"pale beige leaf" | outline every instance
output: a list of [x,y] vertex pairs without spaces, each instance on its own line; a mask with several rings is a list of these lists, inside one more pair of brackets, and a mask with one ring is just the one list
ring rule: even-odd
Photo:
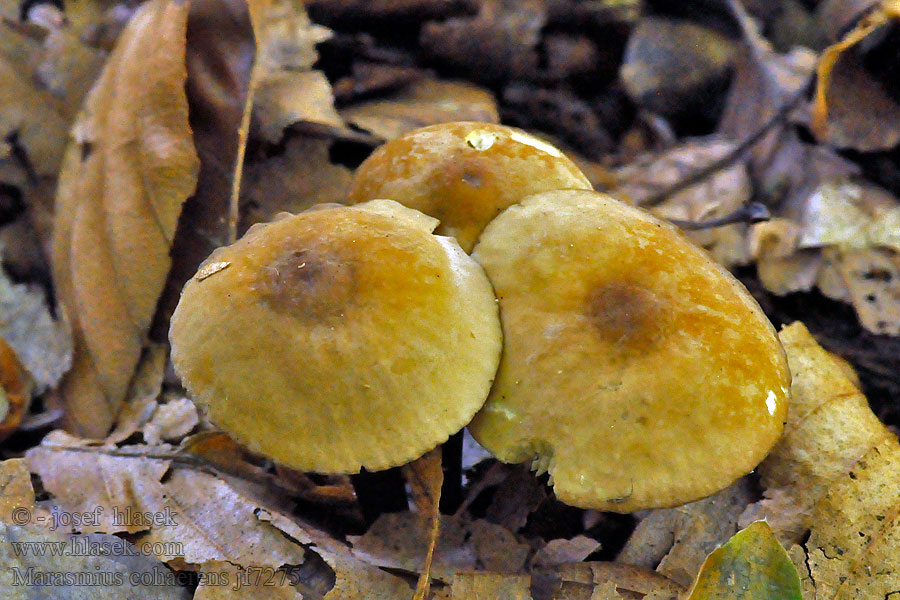
[[48,435],[40,445],[28,451],[26,455],[30,470],[40,477],[46,491],[53,495],[51,506],[65,513],[92,514],[91,520],[66,529],[81,533],[100,532],[105,533],[136,532],[148,530],[151,524],[141,519],[126,518],[125,515],[161,511],[164,507],[165,492],[160,481],[169,469],[169,461],[146,458],[142,456],[128,457],[111,456],[97,452],[98,448],[58,430]]
[[25,459],[16,458],[0,462],[0,522],[25,525],[24,520],[35,511],[35,496],[31,481],[30,474]]
[[189,126],[185,91],[185,33],[188,5],[167,0],[152,0],[137,10],[93,88],[73,129],[74,141],[68,151],[60,177],[54,235],[53,275],[59,299],[75,330],[76,356],[73,369],[64,381],[63,392],[68,406],[68,426],[84,435],[103,436],[109,430],[125,396],[171,264],[169,252],[183,202],[195,189],[198,164]]
[[119,444],[141,429],[153,415],[157,405],[157,400],[162,388],[166,363],[168,357],[167,346],[160,344],[151,344],[146,350],[137,367],[127,395],[125,403],[117,421],[115,429],[105,440],[108,444]]
[[817,344],[802,324],[796,323],[782,330],[781,336],[794,378],[792,388],[793,400],[784,439],[760,467],[766,498],[745,515],[764,514],[783,540],[800,540],[810,531],[805,547],[809,576],[805,588],[814,587],[817,600],[888,597],[900,589],[897,548],[900,543],[900,509],[896,503],[900,492],[900,445],[895,434],[886,428],[871,412],[864,396],[845,374],[845,367]]
[[601,543],[594,539],[584,535],[579,535],[569,539],[559,539],[551,540],[536,552],[530,563],[535,567],[546,567],[585,560],[589,555],[601,549]]
[[[617,563],[603,562],[584,562],[558,566],[553,573],[560,581],[558,588],[553,596],[554,600],[591,600],[593,593],[608,594],[615,588],[615,592],[623,596],[639,598],[645,597],[662,600],[674,600],[685,591],[684,587],[649,569]],[[597,592],[598,588],[603,591]]]

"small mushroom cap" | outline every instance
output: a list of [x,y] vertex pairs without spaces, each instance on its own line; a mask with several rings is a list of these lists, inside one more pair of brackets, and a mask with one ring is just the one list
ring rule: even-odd
[[472,256],[483,265],[499,299],[504,337],[503,358],[487,404],[469,426],[474,437],[498,458],[511,463],[534,459],[536,469],[550,471],[556,495],[567,504],[619,512],[678,505],[713,494],[756,467],[782,433],[791,381],[786,359],[774,330],[755,301],[733,276],[684,238],[675,228],[599,192],[557,191],[535,195],[506,210],[486,228]]
[[592,189],[591,184],[575,164],[555,147],[517,128],[480,122],[452,122],[420,128],[388,142],[377,149],[356,171],[348,201],[353,204],[379,198],[390,198],[440,220],[436,233],[455,237],[466,252],[471,250],[483,228],[503,210],[526,196],[540,192],[566,188]]
[[455,240],[431,234],[435,221],[393,202],[381,201],[372,204],[311,211],[254,227],[237,243],[214,252],[185,287],[170,326],[173,364],[188,389],[213,422],[249,448],[294,469],[348,474],[364,467],[373,471],[403,464],[425,453],[462,428],[485,402],[499,360],[501,336],[496,299],[481,267],[461,250]]

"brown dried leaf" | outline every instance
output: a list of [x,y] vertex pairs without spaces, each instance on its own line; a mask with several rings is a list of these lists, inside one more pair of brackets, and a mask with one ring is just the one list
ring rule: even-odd
[[601,549],[601,543],[594,539],[583,535],[579,535],[569,539],[555,539],[548,542],[536,552],[531,561],[532,566],[537,568],[548,567],[570,563],[583,561],[591,554]]
[[[28,451],[26,457],[31,471],[41,477],[45,490],[54,496],[51,506],[65,513],[96,514],[97,518],[83,524],[73,524],[69,529],[74,532],[133,533],[148,530],[151,524],[135,520],[117,519],[116,514],[128,511],[134,514],[159,511],[163,508],[165,492],[160,481],[169,469],[170,461],[147,458],[143,456],[126,457],[101,454],[102,449],[60,431],[54,431],[45,438],[40,445]],[[132,449],[148,451],[148,447],[131,447]]]
[[161,560],[181,559],[189,563],[202,564],[213,561],[227,562],[246,567],[278,568],[286,564],[303,564],[305,552],[302,547],[285,538],[277,529],[260,517],[260,506],[244,497],[222,480],[198,471],[175,469],[163,486],[165,502],[154,512],[161,512],[166,506],[178,513],[175,519],[177,526],[155,527],[139,539],[155,545],[177,542],[185,552],[181,555],[160,555]]
[[637,104],[664,115],[676,115],[688,109],[702,106],[716,86],[725,84],[737,50],[736,44],[729,38],[709,28],[684,20],[649,16],[641,19],[629,37],[619,74],[624,88]]
[[322,73],[310,69],[317,59],[315,45],[331,37],[331,32],[326,28],[312,23],[309,19],[303,2],[296,0],[268,0],[249,3],[257,46],[256,63],[254,67],[255,91],[254,111],[262,138],[274,143],[280,140],[285,127],[296,122],[307,121],[343,128],[345,124],[336,111],[330,84]]
[[426,79],[412,84],[388,98],[364,102],[342,109],[341,114],[349,122],[387,140],[393,139],[419,127],[450,121],[464,121],[499,122],[498,108],[493,94],[482,88],[463,81],[451,81],[432,79]]
[[[102,600],[118,600],[138,597],[148,600],[187,600],[191,594],[176,581],[171,572],[161,563],[140,553],[138,548],[122,538],[99,534],[69,536],[60,532],[42,531],[0,523],[0,560],[6,567],[0,573],[0,594],[8,600],[31,600],[37,597]],[[33,548],[43,545],[44,553],[16,551],[26,544]],[[61,548],[63,552],[47,550]],[[148,580],[154,585],[145,585]]]
[[169,253],[183,201],[194,191],[199,163],[193,147],[185,91],[185,36],[188,5],[164,0],[153,0],[142,6],[124,31],[101,76],[90,93],[73,131],[74,143],[70,146],[60,178],[55,225],[53,272],[59,300],[74,327],[76,359],[62,389],[67,405],[67,425],[84,435],[105,436],[118,413],[138,360],[171,264]]
[[349,189],[352,174],[345,166],[330,163],[329,152],[331,142],[322,139],[293,136],[286,141],[284,153],[265,160],[247,165],[242,203],[241,231],[245,230],[254,223],[271,221],[279,212],[299,213],[317,204],[343,202]]
[[18,524],[23,523],[15,517],[21,513],[15,513],[16,508],[20,511],[25,510],[33,517],[35,516],[35,495],[32,485],[27,463],[25,459],[10,459],[0,462],[0,522]]
[[554,575],[559,581],[553,600],[593,600],[611,598],[618,600],[614,594],[629,598],[643,598],[647,600],[674,600],[685,591],[684,587],[651,570],[618,563],[599,562],[565,564],[556,569]]
[[424,49],[451,65],[463,68],[475,77],[487,80],[521,79],[535,76],[538,69],[538,54],[536,49],[541,37],[541,31],[547,20],[546,5],[538,0],[487,0],[481,3],[478,15],[473,17],[453,17],[443,21],[427,23],[421,30],[420,42]]
[[653,568],[666,577],[685,586],[689,586],[709,553],[722,544],[728,541],[738,529],[738,519],[753,497],[752,485],[744,477],[724,490],[710,497],[675,508],[650,511],[640,522],[623,549],[617,557],[618,562]]
[[[715,138],[702,141],[690,141],[665,152],[658,156],[641,159],[616,171],[616,178],[620,183],[610,192],[639,206],[663,191],[726,157],[734,148],[734,144]],[[747,168],[739,161],[715,171],[700,181],[673,194],[663,202],[648,209],[661,218],[696,223],[718,219],[734,212],[750,200],[753,191]],[[716,260],[727,267],[746,264],[750,258],[746,238],[748,226],[742,223],[733,224],[702,230],[685,231],[685,235],[698,245],[708,250]]]
[[[445,516],[441,518],[441,534],[435,550],[431,577],[448,583],[457,571],[470,571],[479,568],[489,571],[516,573],[522,571],[529,550],[527,545],[518,542],[510,531],[482,520],[468,521],[461,518]],[[428,546],[429,530],[414,513],[387,513],[380,516],[364,536],[350,537],[355,557],[376,566],[399,569],[414,573],[422,573],[424,560],[423,549]]]
[[117,421],[115,429],[106,439],[106,443],[113,444],[121,443],[145,426],[156,410],[158,398],[162,388],[167,358],[167,346],[160,344],[151,344],[145,351],[135,371],[125,403]]
[[810,529],[805,557],[794,551],[795,562],[808,563],[810,576],[806,587],[815,589],[809,598],[886,598],[900,588],[900,576],[896,551],[900,530],[900,520],[896,500],[900,487],[900,442],[871,412],[864,396],[844,374],[843,366],[818,345],[802,324],[796,323],[782,330],[781,336],[794,377],[793,398],[785,437],[760,467],[766,498],[746,513],[744,519],[752,519],[756,515],[766,515],[782,539],[798,540]]
[[474,573],[458,573],[453,578],[448,594],[444,596],[437,595],[435,599],[443,597],[449,600],[532,600],[530,592],[531,579],[529,575],[516,575],[478,572]]

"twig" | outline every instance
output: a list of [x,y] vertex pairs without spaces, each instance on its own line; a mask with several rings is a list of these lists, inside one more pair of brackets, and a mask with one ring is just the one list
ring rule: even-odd
[[[789,98],[769,119],[722,157],[689,174],[685,177],[652,195],[640,203],[641,207],[655,206],[665,201],[673,195],[702,181],[714,173],[723,169],[738,161],[744,153],[761,140],[772,130],[783,122],[793,110],[806,99],[808,84],[799,91]],[[809,83],[813,81],[811,77]]]
[[728,214],[718,218],[700,222],[669,219],[669,222],[685,230],[703,230],[715,228],[737,223],[756,223],[769,220],[771,218],[771,214],[767,207],[759,202],[754,201],[749,203],[745,204]]

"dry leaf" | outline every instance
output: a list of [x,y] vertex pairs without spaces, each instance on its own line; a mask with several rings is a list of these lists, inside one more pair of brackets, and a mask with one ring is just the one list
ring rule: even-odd
[[321,139],[292,136],[287,139],[283,153],[258,163],[247,164],[242,202],[242,231],[255,223],[272,221],[279,212],[299,213],[317,204],[343,201],[350,186],[351,174],[346,167],[331,163],[329,156],[330,141]]
[[596,540],[584,535],[579,535],[569,539],[555,539],[548,542],[536,552],[531,561],[532,566],[536,568],[549,567],[563,564],[583,561],[591,554],[600,550],[601,544]]
[[[97,534],[68,536],[60,532],[38,531],[0,523],[0,561],[7,567],[0,571],[0,596],[10,600],[31,600],[35,598],[64,598],[72,600],[120,600],[137,597],[148,600],[187,600],[191,595],[162,563],[140,554],[137,548],[124,539],[109,535]],[[19,544],[33,547],[43,545],[44,553],[25,552]],[[62,551],[48,552],[49,545]]]
[[598,562],[574,563],[557,567],[553,576],[559,580],[558,586],[553,596],[553,600],[595,600],[594,593],[602,599],[613,593],[630,598],[643,598],[647,600],[675,600],[685,589],[680,585],[651,570],[618,563]]
[[787,554],[765,521],[757,521],[736,534],[725,544],[712,552],[703,564],[687,600],[801,600],[801,585],[798,573]]
[[746,478],[742,478],[724,490],[707,498],[675,508],[653,510],[643,517],[616,560],[620,562],[653,568],[670,579],[686,586],[690,585],[709,553],[729,539],[738,530],[738,518],[753,498],[753,488]]
[[[0,522],[22,525],[21,517],[25,514],[35,515],[35,496],[26,460],[18,458],[0,462]],[[24,514],[23,510],[29,512]]]
[[426,79],[413,83],[386,99],[380,99],[359,103],[341,110],[341,115],[349,122],[386,140],[390,140],[419,127],[445,122],[460,121],[500,122],[495,97],[487,90],[467,82]]
[[168,402],[158,405],[150,421],[144,428],[144,437],[146,442],[152,446],[163,442],[176,442],[192,431],[199,423],[199,417],[196,407],[189,398],[171,398]]
[[649,16],[641,19],[629,36],[620,70],[620,79],[629,96],[638,104],[663,115],[674,115],[702,106],[716,88],[725,85],[737,48],[732,40],[714,30],[686,20]]
[[[499,526],[481,520],[469,521],[460,518],[445,516],[441,519],[441,534],[435,550],[432,571],[432,578],[448,583],[457,571],[470,571],[479,568],[489,571],[512,573],[522,572],[529,550],[527,545],[518,542],[510,532]],[[423,548],[427,548],[430,531],[416,514],[408,513],[385,513],[378,518],[364,536],[348,538],[353,546],[353,556],[378,567],[400,569],[413,573],[422,573],[424,558]]]
[[133,378],[122,410],[117,420],[116,427],[105,441],[110,444],[119,444],[144,427],[153,415],[157,405],[157,400],[162,388],[167,358],[167,346],[160,344],[151,344],[146,350],[137,367]]
[[[848,52],[873,32],[900,16],[900,4],[895,0],[881,0],[875,8],[867,13],[840,41],[825,49],[818,63],[816,90],[812,118],[812,128],[819,139],[826,140],[839,146],[851,146],[863,151],[885,149],[895,146],[900,139],[900,129],[885,129],[885,121],[889,128],[897,121],[889,116],[900,114],[900,108],[876,83],[859,79],[865,76],[859,64],[854,64],[854,58]],[[858,99],[853,92],[861,92],[863,97]],[[834,107],[837,115],[829,114]],[[874,112],[860,114],[861,110]],[[848,56],[848,60],[840,61]]]
[[[684,180],[693,174],[725,158],[734,148],[734,144],[715,138],[687,142],[657,156],[640,159],[618,170],[615,175],[618,183],[609,193],[640,206],[652,201],[659,192]],[[715,171],[702,180],[674,193],[665,201],[648,208],[661,218],[696,223],[715,220],[731,214],[750,201],[753,191],[747,168],[739,161]],[[746,240],[747,224],[735,223],[704,230],[685,231],[686,235],[698,245],[708,250],[718,262],[728,267],[746,264],[750,258]]]
[[444,596],[437,595],[436,598],[444,597],[448,600],[532,600],[530,592],[531,577],[527,575],[514,575],[494,573],[458,573],[453,578],[448,595]]
[[257,50],[254,79],[255,91],[254,111],[262,137],[273,144],[281,139],[284,128],[296,122],[307,121],[343,128],[345,124],[334,108],[334,100],[330,85],[323,73],[310,69],[317,59],[315,45],[331,37],[331,32],[327,28],[312,24],[307,15],[304,4],[298,0],[267,0],[250,3],[250,12],[256,38]]
[[[137,532],[148,530],[152,524],[139,519],[117,518],[129,512],[136,515],[163,511],[165,491],[160,481],[169,469],[169,461],[152,459],[141,456],[127,457],[102,454],[102,449],[58,430],[48,435],[40,445],[28,451],[26,455],[30,470],[39,476],[46,491],[53,495],[49,508],[69,514],[75,513],[97,515],[84,523],[70,525],[66,530],[83,533],[100,532],[104,533]],[[131,446],[132,451],[148,453],[148,447]]]
[[46,389],[55,385],[69,368],[72,360],[72,342],[71,335],[64,323],[57,322],[51,316],[43,292],[23,284],[13,284],[4,273],[0,273],[0,336],[15,349],[16,353],[36,384],[36,393],[41,393]]
[[752,520],[764,515],[783,541],[801,541],[807,530],[811,532],[805,547],[811,582],[815,590],[814,598],[882,598],[900,590],[900,573],[896,551],[900,527],[896,501],[900,488],[900,445],[895,434],[886,428],[872,413],[864,396],[845,375],[843,366],[818,345],[803,325],[797,322],[781,332],[793,376],[792,399],[785,436],[759,468],[766,498],[746,511],[744,518]]
[[137,10],[91,92],[73,130],[74,142],[69,148],[60,178],[55,226],[53,272],[59,300],[73,325],[76,340],[74,365],[63,385],[69,427],[81,434],[100,437],[106,434],[118,413],[137,363],[170,267],[169,253],[182,204],[195,189],[198,161],[193,147],[185,91],[185,35],[188,5],[165,0],[152,0]]

